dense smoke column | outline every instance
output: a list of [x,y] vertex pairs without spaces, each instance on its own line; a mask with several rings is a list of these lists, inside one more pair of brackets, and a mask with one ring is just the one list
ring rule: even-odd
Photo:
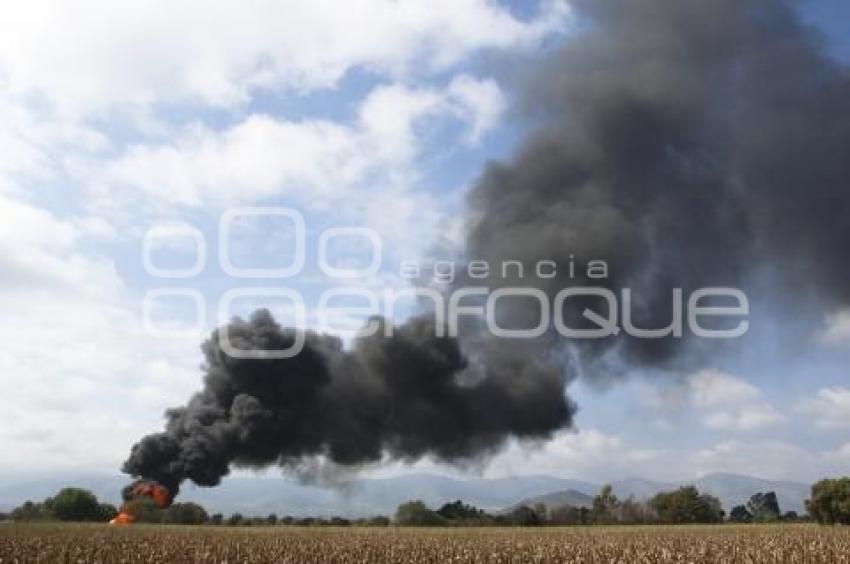
[[566,377],[562,369],[545,357],[528,358],[529,349],[515,351],[509,343],[488,355],[487,362],[465,358],[456,339],[438,337],[432,316],[417,317],[394,329],[393,337],[385,337],[382,329],[372,336],[358,338],[350,351],[343,350],[340,339],[308,333],[303,351],[289,359],[236,359],[221,351],[218,333],[227,329],[232,344],[240,349],[281,350],[293,345],[294,332],[280,327],[266,310],[258,310],[246,321],[236,320],[204,343],[204,387],[183,407],[167,411],[166,431],[146,436],[134,446],[123,469],[126,473],[158,482],[175,494],[186,478],[202,486],[215,486],[233,465],[250,468],[271,465],[296,466],[302,461],[321,454],[334,463],[349,466],[379,461],[385,455],[402,460],[416,460],[428,454],[450,463],[486,455],[500,448],[508,437],[546,439],[555,430],[570,425],[574,408],[565,395]]
[[[546,126],[532,134],[512,161],[489,165],[470,195],[467,247],[469,260],[520,260],[528,266],[539,260],[604,259],[611,265],[607,280],[586,279],[580,267],[573,279],[562,266],[556,278],[489,279],[488,287],[537,285],[551,296],[566,286],[591,285],[632,289],[634,325],[645,328],[664,328],[671,320],[672,288],[746,286],[767,272],[777,295],[787,297],[787,306],[814,296],[830,309],[850,301],[850,264],[845,255],[850,242],[850,84],[847,68],[825,56],[816,36],[800,22],[789,3],[778,0],[641,0],[578,0],[571,2],[583,24],[531,86],[530,105],[545,117]],[[570,343],[548,338],[528,342],[490,338],[472,331],[461,340],[437,337],[432,318],[423,315],[397,327],[394,337],[363,337],[346,351],[338,339],[309,333],[303,352],[287,360],[242,360],[223,354],[216,333],[205,343],[204,387],[183,407],[168,411],[165,432],[147,436],[134,446],[124,468],[127,473],[163,484],[174,493],[184,479],[203,485],[216,485],[232,466],[294,466],[319,454],[338,464],[355,466],[388,457],[411,461],[426,455],[453,462],[491,454],[510,437],[543,438],[571,423],[574,407],[565,395],[568,367],[575,364],[596,378],[619,367],[668,367],[693,357],[680,342],[669,339],[633,339],[626,336]],[[227,326],[234,345],[248,349],[286,349],[293,343],[293,331],[279,327],[266,311]],[[518,327],[535,326],[534,310],[517,303],[499,312]],[[586,306],[599,311],[599,301],[571,300],[564,316],[575,323]]]
[[[551,296],[566,286],[585,285],[632,288],[634,325],[645,328],[664,328],[671,322],[672,288],[683,287],[686,296],[696,287],[725,286],[754,289],[754,280],[767,278],[782,307],[811,303],[816,297],[827,312],[850,299],[850,261],[845,260],[850,236],[850,82],[847,67],[827,58],[815,33],[800,22],[790,3],[772,0],[653,1],[581,0],[574,2],[580,29],[531,82],[527,104],[548,124],[530,136],[511,162],[490,164],[468,199],[474,218],[468,238],[468,256],[493,262],[509,258],[533,265],[537,260],[604,259],[610,264],[609,280],[588,280],[580,267],[572,280],[563,267],[555,280],[491,278],[490,287],[536,284]],[[590,374],[610,371],[614,366],[673,366],[694,359],[676,339],[637,339],[621,336],[575,344]],[[584,307],[606,312],[599,299],[568,302],[567,319],[580,319]],[[518,307],[513,312],[518,325],[531,326],[535,321],[533,309]]]

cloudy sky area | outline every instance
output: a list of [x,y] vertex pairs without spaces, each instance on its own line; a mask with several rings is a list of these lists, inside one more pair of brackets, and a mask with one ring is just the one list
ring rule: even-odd
[[[319,293],[336,285],[317,269],[317,240],[328,227],[370,227],[383,241],[382,271],[357,283],[372,288],[405,287],[397,266],[403,260],[452,258],[460,239],[463,196],[487,159],[507,157],[532,123],[517,109],[525,68],[569,37],[574,23],[568,5],[557,1],[495,3],[481,0],[410,2],[259,2],[251,11],[236,2],[162,4],[88,1],[73,5],[35,1],[2,8],[0,27],[0,382],[0,480],[41,473],[116,471],[135,439],[161,428],[163,409],[183,403],[199,385],[200,341],[217,322],[219,299],[236,287],[289,286],[304,294],[311,327],[322,326],[316,307]],[[580,405],[576,428],[543,445],[512,445],[480,472],[489,475],[545,473],[597,481],[638,475],[656,479],[684,479],[716,470],[802,480],[845,470],[850,462],[850,387],[846,372],[850,355],[850,312],[837,312],[792,351],[765,329],[763,341],[746,354],[667,379],[634,377],[605,387],[574,382],[568,390]],[[285,206],[299,210],[307,225],[307,251],[302,275],[289,279],[234,279],[221,268],[218,221],[226,210],[247,206]],[[286,220],[241,218],[231,224],[229,260],[240,268],[285,267],[293,240]],[[843,30],[850,15],[842,0],[809,0],[800,4],[804,17],[822,29],[834,56],[850,61],[850,34]],[[329,247],[328,261],[339,267],[363,257],[363,248],[341,238]],[[151,264],[162,269],[189,269],[199,260],[198,236],[205,254],[196,275],[178,278],[156,277],[144,265],[146,236]],[[344,333],[357,320],[337,318],[329,329]],[[235,303],[232,314],[275,299]],[[397,464],[372,471],[379,475],[410,470]],[[457,473],[424,460],[414,468]]]

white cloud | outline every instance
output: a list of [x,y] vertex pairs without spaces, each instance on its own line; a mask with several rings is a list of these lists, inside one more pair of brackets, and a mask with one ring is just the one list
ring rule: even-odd
[[850,463],[850,442],[844,442],[833,449],[820,452],[814,455],[818,469],[816,476],[817,479],[829,476],[839,476],[847,474],[847,468]]
[[473,460],[466,466],[452,466],[426,458],[411,464],[403,462],[389,462],[368,470],[368,474],[377,477],[392,476],[412,471],[458,476],[476,474],[488,477],[547,474],[559,476],[597,480],[601,475],[606,477],[615,476],[633,461],[645,459],[645,451],[627,449],[619,438],[596,429],[558,431],[551,440],[537,441],[524,441],[511,440],[504,450],[487,460]]
[[359,116],[363,139],[374,153],[386,163],[399,164],[408,163],[415,154],[417,146],[414,136],[414,127],[417,121],[424,117],[445,111],[444,98],[432,90],[414,90],[398,84],[374,89],[360,107]]
[[[641,399],[644,405],[663,415],[694,417],[707,428],[727,431],[754,431],[771,427],[786,420],[785,416],[769,403],[763,400],[761,391],[750,383],[739,377],[713,369],[703,369],[688,376],[678,383],[673,385],[657,384],[651,387],[644,387]],[[660,424],[670,427],[669,423],[662,419]]]
[[850,460],[850,442],[844,443],[834,450],[825,452],[822,455],[824,460],[840,463],[846,465]]
[[444,88],[412,88],[397,84],[376,87],[363,99],[355,118],[348,124],[319,119],[287,120],[256,113],[219,132],[197,125],[186,129],[168,144],[138,143],[114,158],[77,160],[73,166],[75,179],[87,185],[91,200],[100,213],[129,213],[137,218],[146,208],[153,213],[175,214],[175,206],[215,211],[230,206],[282,200],[301,209],[330,213],[338,221],[352,221],[372,227],[393,244],[389,251],[416,257],[431,243],[442,219],[441,202],[417,190],[418,155],[439,118],[459,121],[467,129],[466,139],[475,139],[494,126],[502,110],[502,94],[494,82],[460,74]]
[[789,442],[771,440],[759,442],[728,440],[709,448],[699,449],[690,456],[681,459],[678,463],[689,463],[697,475],[715,472],[727,472],[745,474],[770,479],[811,479],[822,473],[822,469],[818,466],[815,455]]
[[[194,206],[254,201],[275,194],[284,195],[309,186],[315,198],[339,185],[347,185],[360,174],[365,165],[349,130],[332,122],[284,122],[265,115],[253,115],[231,128],[221,132],[215,132],[202,127],[194,127],[184,132],[173,144],[165,145],[140,144],[129,148],[125,154],[106,164],[103,173],[95,177],[95,187],[103,193],[113,193],[117,190],[137,190],[145,196],[144,201],[165,207],[175,204]],[[94,161],[90,166],[97,167],[102,164]],[[84,173],[97,173],[85,168]]]
[[661,481],[687,481],[706,474],[719,472],[736,473],[777,480],[813,480],[836,471],[839,463],[846,462],[850,446],[839,449],[841,454],[810,451],[792,443],[780,440],[747,441],[726,440],[706,446],[674,447],[667,444],[658,445],[650,435],[641,441],[628,441],[620,436],[591,428],[557,433],[551,440],[534,443],[510,442],[507,448],[486,462],[474,464],[465,470],[426,460],[414,464],[394,463],[369,470],[368,475],[389,476],[411,471],[423,471],[451,475],[478,474],[487,477],[499,477],[544,474],[601,483],[637,477]]
[[487,0],[418,0],[406,2],[367,0],[354,3],[319,0],[313,2],[257,0],[250,3],[230,1],[210,3],[194,1],[180,3],[88,0],[71,5],[38,0],[7,7],[0,23],[0,80],[7,91],[20,97],[38,94],[65,115],[95,114],[137,107],[187,102],[230,107],[247,101],[259,88],[286,88],[303,91],[332,87],[352,68],[358,67],[387,76],[444,69],[479,49],[514,48],[535,44],[548,34],[563,28],[568,11],[565,2],[545,1],[538,15],[528,22],[514,18],[507,9]]
[[506,108],[507,102],[501,90],[493,80],[477,80],[467,75],[459,75],[453,79],[448,88],[448,94],[457,105],[456,113],[472,116],[472,122],[467,135],[467,143],[476,143],[483,134],[496,126]]
[[[0,411],[11,424],[0,427],[0,454],[6,471],[20,470],[92,468],[115,470],[126,453],[131,440],[160,425],[161,409],[185,397],[197,384],[198,334],[187,340],[155,339],[144,334],[134,300],[109,258],[85,251],[90,231],[85,220],[61,219],[46,210],[10,198],[0,197],[0,315],[0,385],[6,392],[0,396]],[[153,369],[169,365],[167,382],[152,377]],[[144,395],[141,389],[161,383],[159,398]]]
[[[251,115],[224,131],[213,131],[198,125],[188,128],[171,144],[139,144],[132,146],[121,156],[107,163],[103,174],[85,167],[79,173],[96,178],[95,184],[102,191],[113,191],[119,187],[139,190],[151,200],[165,206],[176,204],[191,206],[253,202],[273,196],[297,197],[315,205],[335,196],[346,195],[353,189],[364,189],[363,184],[380,176],[406,175],[420,146],[416,138],[422,118],[449,114],[469,123],[470,135],[477,137],[494,126],[501,111],[492,99],[502,97],[495,83],[462,75],[450,84],[447,91],[412,89],[396,84],[375,88],[362,102],[356,122],[348,125],[324,120],[287,121],[261,114]],[[464,84],[463,104],[456,104],[453,90],[457,84]],[[479,105],[472,103],[475,98],[483,102]]]
[[70,293],[77,295],[100,295],[114,293],[122,284],[110,262],[81,251],[78,244],[85,234],[74,222],[59,219],[46,210],[9,198],[0,196],[0,285],[6,298],[13,292],[26,293],[48,289],[66,297]]
[[563,474],[566,468],[574,475],[588,475],[598,462],[604,459],[610,462],[612,458],[627,458],[631,455],[618,437],[609,435],[595,429],[585,429],[576,431],[566,431],[558,433],[549,441],[524,443],[513,441],[506,450],[495,457],[489,464],[485,475],[494,477],[538,473]]
[[840,346],[850,343],[850,309],[843,309],[827,316],[825,320],[825,325],[822,330],[817,333],[815,337],[818,342],[824,345],[831,346]]
[[90,127],[67,121],[57,120],[42,114],[26,103],[18,104],[4,97],[0,86],[0,148],[0,192],[21,197],[26,195],[28,186],[34,183],[46,183],[57,180],[61,172],[63,155],[69,151],[100,151],[110,144],[105,136]]
[[850,427],[850,389],[837,386],[819,389],[814,397],[804,399],[797,408],[800,412],[812,418],[815,426],[824,429],[834,429]]
[[757,398],[760,394],[758,389],[744,380],[735,376],[712,369],[706,369],[693,374],[687,378],[687,386],[692,400],[698,407],[711,407],[724,406],[730,404],[740,404]]
[[734,411],[718,411],[706,415],[703,420],[706,426],[715,429],[749,431],[771,427],[785,420],[785,417],[769,404],[753,404]]

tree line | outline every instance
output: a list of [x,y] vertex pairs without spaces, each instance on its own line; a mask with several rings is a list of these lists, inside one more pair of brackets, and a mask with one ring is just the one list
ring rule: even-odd
[[[754,493],[746,503],[733,507],[727,516],[717,498],[699,491],[695,486],[684,486],[674,490],[662,492],[643,502],[632,497],[620,500],[609,485],[604,486],[594,497],[589,507],[565,505],[549,507],[543,504],[520,505],[502,513],[489,513],[459,500],[447,503],[434,510],[419,500],[405,502],[398,507],[393,519],[382,515],[354,520],[342,517],[278,517],[275,513],[265,516],[245,516],[240,513],[234,513],[226,517],[221,513],[209,514],[205,508],[193,502],[178,502],[165,509],[158,509],[151,500],[133,500],[123,508],[140,522],[201,525],[254,526],[294,525],[299,526],[386,526],[393,524],[404,526],[511,526],[717,523],[725,522],[746,523],[794,522],[811,519],[820,524],[850,524],[850,477],[817,481],[812,487],[811,498],[806,501],[807,515],[799,516],[794,510],[782,513],[775,492]],[[40,502],[27,501],[7,514],[0,513],[0,520],[9,519],[17,521],[108,521],[119,512],[114,505],[100,502],[92,492],[79,488],[64,488],[55,495]]]
[[541,503],[532,506],[520,505],[500,514],[491,514],[459,501],[446,504],[434,511],[421,501],[410,501],[399,506],[395,516],[395,523],[409,526],[486,525],[511,525],[522,526],[555,525],[671,524],[738,522],[772,522],[801,520],[795,512],[781,513],[775,492],[755,493],[745,505],[736,506],[727,517],[716,497],[699,492],[695,486],[684,486],[678,489],[659,493],[646,501],[639,501],[631,497],[621,500],[615,495],[610,485],[605,485],[593,499],[590,507],[565,505],[549,507]]
[[[128,502],[121,508],[133,516],[136,522],[170,524],[240,526],[271,526],[282,525],[305,526],[387,526],[392,522],[389,517],[379,516],[357,519],[349,519],[341,517],[299,517],[287,516],[279,517],[274,513],[264,516],[246,516],[238,512],[227,516],[220,513],[211,514],[202,506],[193,502],[177,502],[164,509],[158,508],[152,500],[142,498]],[[71,487],[61,489],[57,494],[39,502],[27,501],[15,508],[9,513],[0,513],[0,520],[31,521],[106,522],[118,515],[118,509],[112,504],[100,502],[95,494],[85,489]]]
[[114,505],[100,502],[93,493],[85,489],[69,487],[61,489],[55,496],[49,497],[40,502],[27,501],[12,510],[10,514],[3,516],[9,519],[19,521],[33,521],[52,520],[81,522],[92,521],[107,521],[115,516],[118,511]]

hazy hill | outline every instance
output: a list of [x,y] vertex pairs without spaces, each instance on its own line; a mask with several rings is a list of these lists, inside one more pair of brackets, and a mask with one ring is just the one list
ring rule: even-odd
[[[181,492],[180,499],[201,503],[212,512],[254,514],[260,515],[275,512],[281,515],[331,515],[358,516],[394,513],[398,503],[418,498],[435,507],[457,498],[490,511],[512,507],[520,502],[533,503],[540,497],[556,500],[560,495],[566,501],[585,503],[599,488],[601,484],[542,475],[492,479],[456,479],[428,474],[409,474],[393,478],[357,480],[337,489],[306,485],[285,478],[231,477],[217,488],[203,488],[187,485]],[[733,505],[744,502],[753,492],[776,490],[782,510],[803,511],[803,501],[809,494],[809,485],[793,482],[775,482],[753,477],[730,474],[711,474],[692,481],[698,488],[719,497],[727,511]],[[40,479],[7,481],[0,482],[0,510],[6,510],[28,499],[41,500],[66,486],[73,485],[93,490],[102,500],[118,503],[120,488],[126,484],[126,477],[119,475],[103,476],[85,475],[81,476],[59,476]],[[680,485],[639,479],[630,479],[612,483],[615,492],[621,499],[631,495],[644,500],[655,493]]]
[[[734,505],[745,504],[752,494],[758,492],[775,491],[782,511],[794,510],[800,513],[804,512],[804,501],[810,495],[810,485],[791,481],[772,481],[750,476],[727,473],[714,473],[692,480],[679,483],[669,482],[659,482],[638,478],[612,482],[613,491],[621,500],[631,496],[639,500],[645,500],[662,491],[674,489],[682,485],[695,485],[700,491],[718,497],[727,513]],[[533,502],[545,498],[554,500],[561,496],[569,496],[571,491],[554,491],[527,501]],[[582,493],[595,493],[583,490]]]
[[534,507],[539,504],[543,504],[549,509],[567,505],[575,507],[591,507],[593,499],[592,495],[574,490],[564,490],[543,495],[526,498],[515,504],[510,509],[523,505]]
[[702,491],[706,491],[720,498],[727,511],[735,505],[745,503],[754,492],[761,492],[772,491],[776,492],[781,511],[793,510],[801,513],[805,511],[804,502],[810,495],[810,484],[787,481],[772,481],[754,477],[723,473],[708,474],[700,479],[695,480],[694,484]]

